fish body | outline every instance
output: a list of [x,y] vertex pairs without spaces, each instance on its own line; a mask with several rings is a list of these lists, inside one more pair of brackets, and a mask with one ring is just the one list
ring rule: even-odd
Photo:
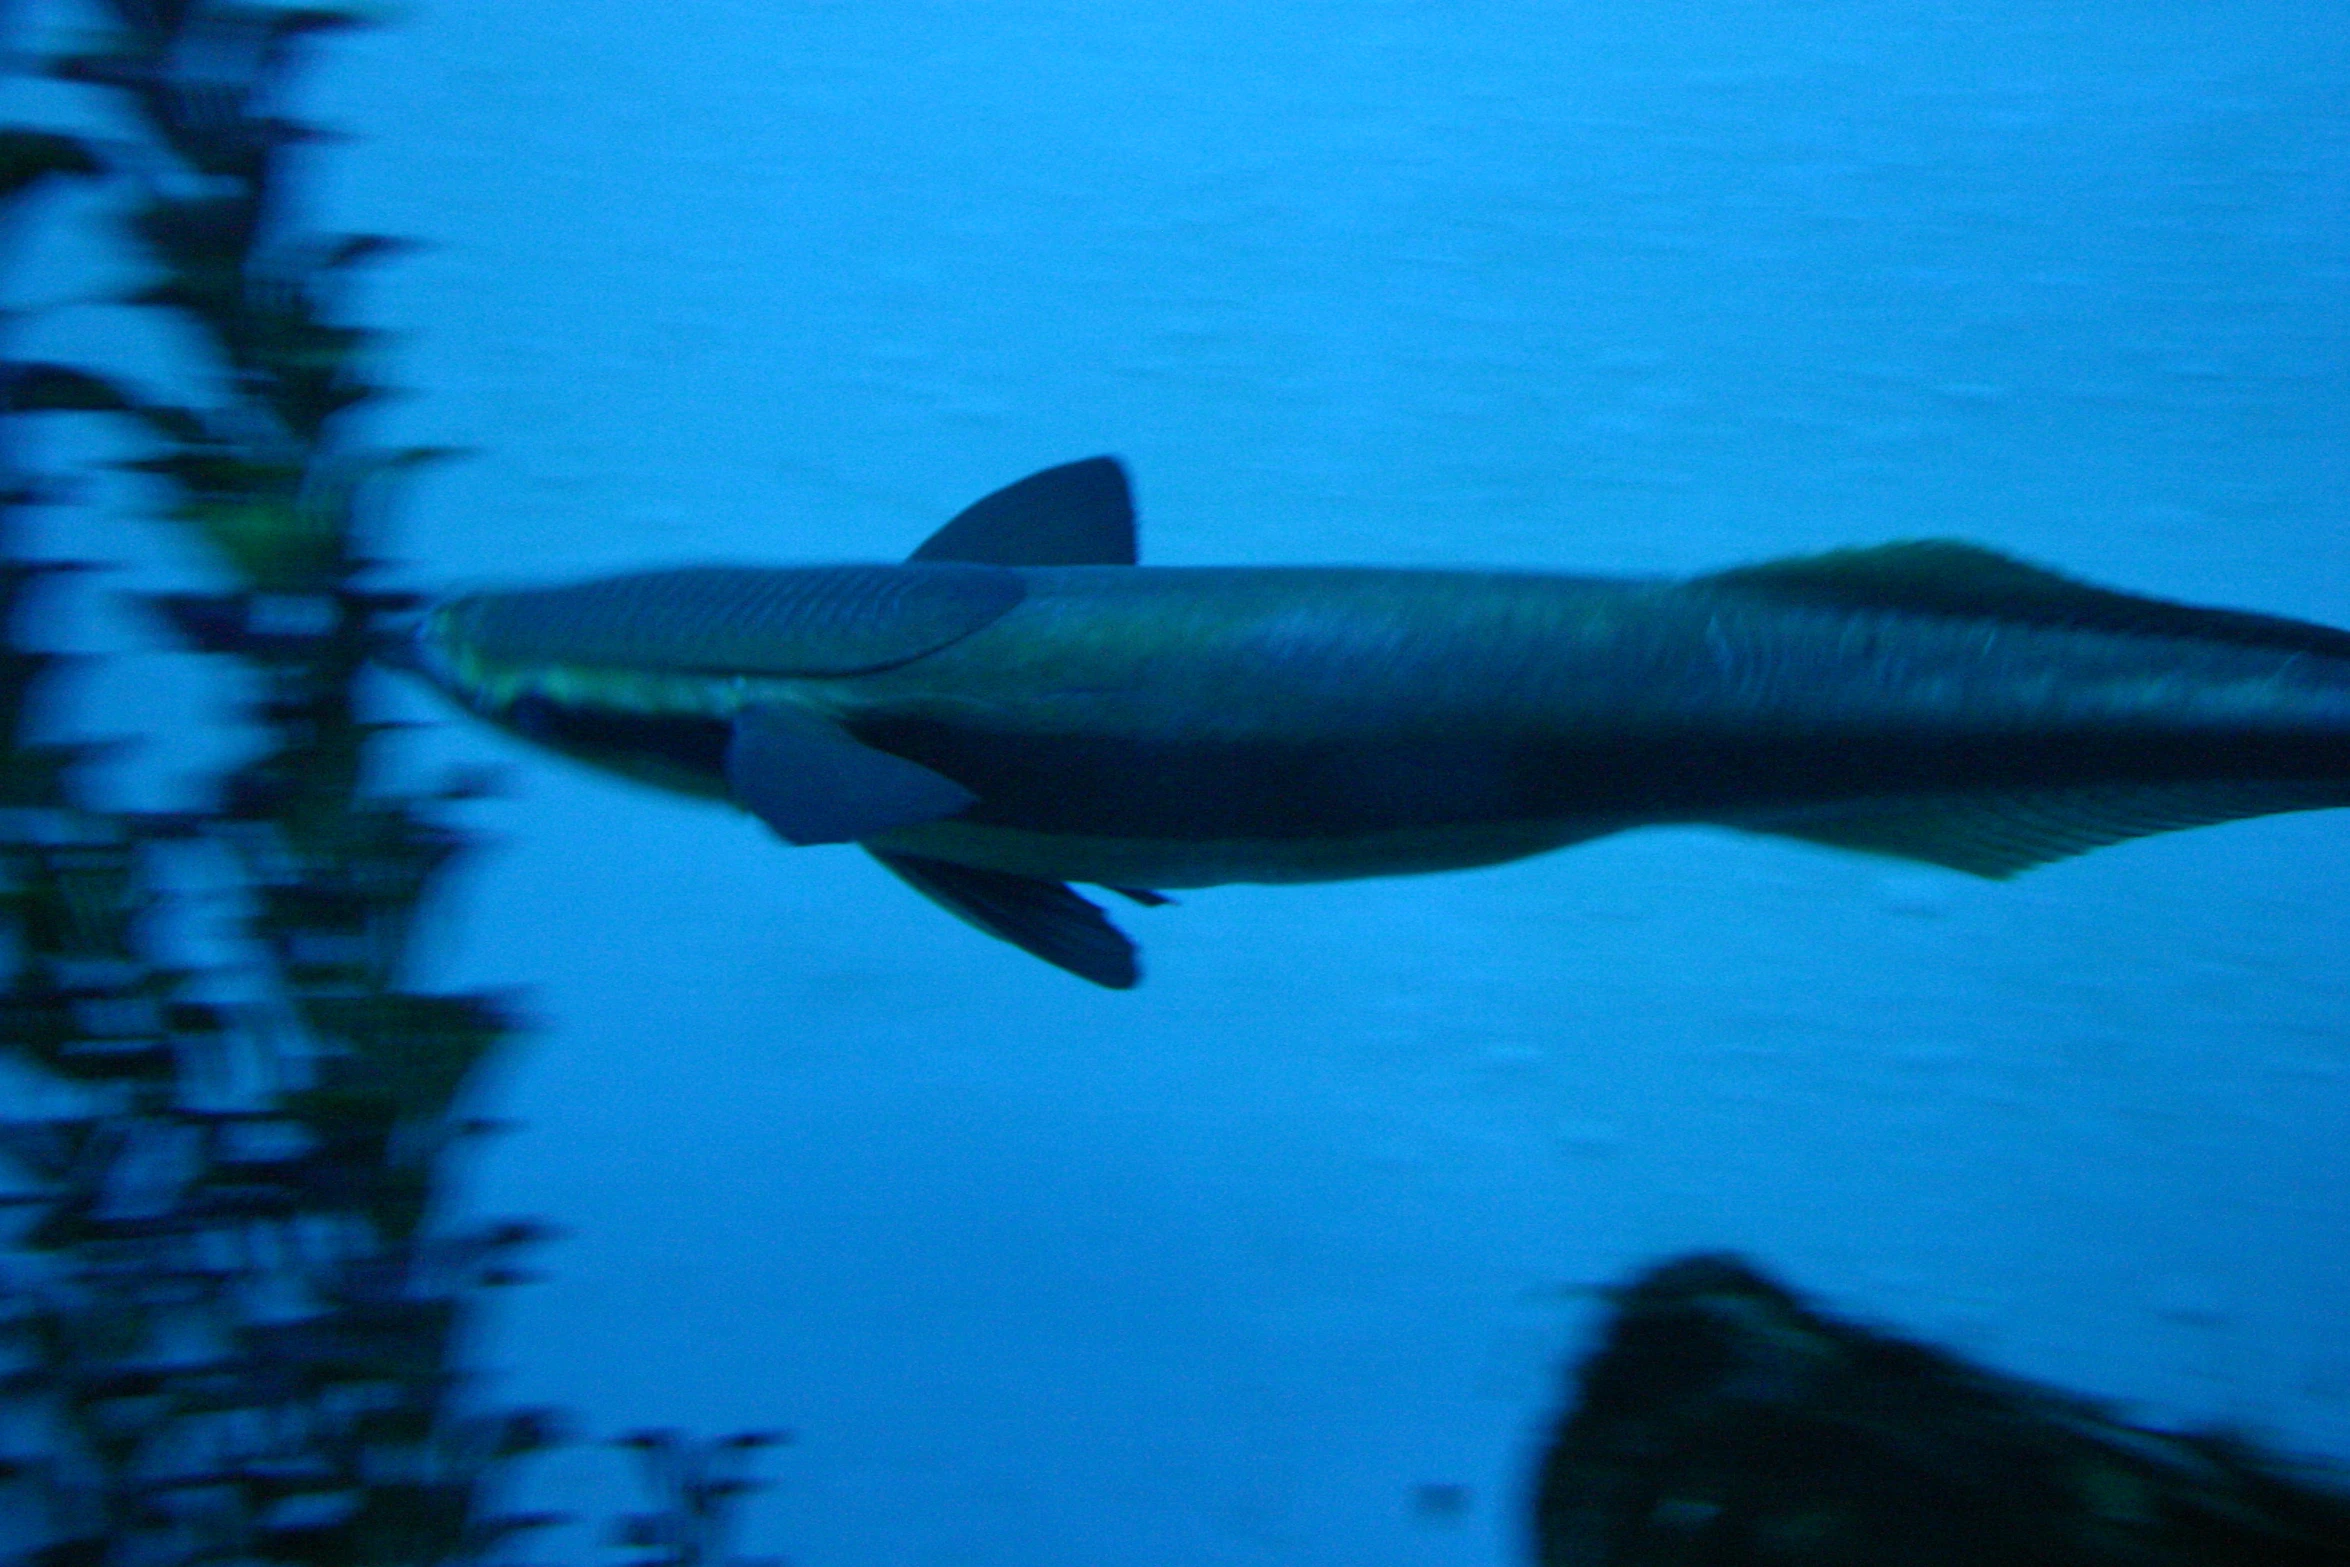
[[2350,803],[2350,633],[2275,617],[2198,609],[2101,590],[1964,544],[1916,542],[1665,581],[1496,572],[1307,568],[1141,568],[1122,470],[1097,458],[1040,474],[978,503],[901,566],[706,568],[450,601],[424,622],[417,660],[436,682],[490,720],[611,771],[748,807],[793,842],[855,841],[960,917],[1102,984],[1134,982],[1132,945],[1066,883],[1092,883],[1158,902],[1154,889],[1382,876],[1501,862],[1639,825],[1703,822],[1918,859],[1995,877],[2120,838],[2236,817]]

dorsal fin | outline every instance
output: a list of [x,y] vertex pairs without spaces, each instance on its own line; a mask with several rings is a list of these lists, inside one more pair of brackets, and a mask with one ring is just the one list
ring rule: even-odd
[[910,561],[958,561],[1008,566],[1131,565],[1136,564],[1135,516],[1126,472],[1116,457],[1102,456],[1043,470],[980,499],[955,516],[911,554]]
[[1918,540],[1760,563],[1710,574],[1696,581],[1827,607],[1899,611],[2128,634],[2204,639],[2255,647],[2350,658],[2350,632],[2283,617],[2204,608],[2103,589],[1973,544],[1949,540]]

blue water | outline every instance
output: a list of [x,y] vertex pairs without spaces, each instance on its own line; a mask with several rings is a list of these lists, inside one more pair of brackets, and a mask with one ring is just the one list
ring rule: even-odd
[[[2345,370],[2350,330],[2350,9],[2323,3],[1326,3],[631,3],[430,4],[334,52],[310,107],[360,139],[322,152],[322,222],[429,240],[367,296],[411,388],[388,433],[480,451],[420,487],[399,538],[419,582],[535,580],[664,562],[894,559],[977,494],[1045,464],[1112,450],[1134,465],[1149,561],[1683,570],[1912,535],[1960,535],[2135,590],[2350,623]],[[565,1224],[546,1284],[507,1294],[483,1350],[501,1398],[569,1405],[590,1428],[793,1426],[748,1543],[811,1567],[1479,1564],[1513,1559],[1531,1438],[1596,1317],[1584,1287],[1676,1250],[1738,1247],[1835,1306],[2171,1421],[2229,1421],[2292,1448],[2350,1457],[2350,813],[2269,820],[2127,845],[2002,885],[1709,831],[1645,832],[1486,873],[1319,888],[1214,890],[1119,918],[1146,946],[1145,987],[1103,994],[947,920],[850,849],[788,851],[747,818],[630,790],[464,727],[430,746],[512,769],[443,977],[528,988],[541,1028],[493,1097],[526,1126],[483,1160],[477,1203]],[[620,1497],[617,1461],[585,1452],[547,1466],[542,1499],[599,1515]],[[1469,1487],[1458,1521],[1414,1513],[1422,1484]]]

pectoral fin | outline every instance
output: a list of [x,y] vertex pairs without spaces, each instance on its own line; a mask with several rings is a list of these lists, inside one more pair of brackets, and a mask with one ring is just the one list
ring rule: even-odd
[[726,778],[736,799],[788,841],[800,845],[855,841],[887,830],[943,819],[969,807],[977,798],[968,789],[921,765],[864,745],[835,723],[817,715],[783,707],[760,707],[738,714],[725,758]]
[[1071,973],[1110,989],[1130,989],[1140,980],[1135,946],[1098,908],[1063,884],[921,857],[870,850],[882,864],[928,898],[975,927]]

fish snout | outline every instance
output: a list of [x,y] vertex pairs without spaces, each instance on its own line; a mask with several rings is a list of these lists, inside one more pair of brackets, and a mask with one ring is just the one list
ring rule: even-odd
[[447,693],[459,695],[461,686],[452,657],[451,612],[466,601],[445,599],[421,604],[413,609],[381,615],[369,631],[368,656],[381,667],[406,674]]
[[368,657],[383,667],[414,675],[430,677],[419,641],[426,618],[426,611],[416,610],[382,617],[370,630],[368,640]]

